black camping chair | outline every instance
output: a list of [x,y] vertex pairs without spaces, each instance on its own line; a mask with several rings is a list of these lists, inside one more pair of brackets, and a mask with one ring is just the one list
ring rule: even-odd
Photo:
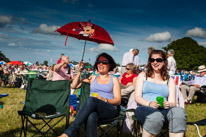
[[198,97],[197,98],[195,102],[197,103],[200,103],[201,106],[201,103],[206,103],[206,86],[204,85],[199,88],[201,89],[194,94]]
[[[25,106],[24,104],[23,110],[19,111],[18,112],[18,113],[21,117],[22,122],[22,126],[20,134],[20,136],[22,136],[22,132],[24,132],[24,136],[26,137],[27,133],[27,128],[28,122],[37,130],[33,136],[40,132],[41,136],[45,136],[51,129],[56,135],[60,135],[54,130],[54,126],[55,126],[62,120],[66,117],[66,129],[68,126],[69,122],[69,118],[70,96],[70,81],[66,80],[58,81],[49,81],[33,79],[29,79],[28,84],[28,89],[27,87]],[[34,124],[30,119],[41,120],[45,123],[44,124],[41,128],[37,128],[36,124]],[[51,121],[56,118],[59,118],[55,124],[51,125]],[[42,132],[42,129],[46,127],[47,125],[48,129],[45,131],[47,132]]]
[[204,119],[194,122],[187,122],[187,125],[194,125],[196,127],[199,137],[206,137],[206,133],[204,136],[201,136],[200,131],[198,126],[206,126],[206,119]]
[[[204,119],[194,122],[187,122],[187,125],[194,125],[196,127],[199,137],[205,137],[206,137],[206,133],[204,136],[201,136],[200,129],[199,131],[199,126],[206,126],[206,120],[204,117]],[[197,94],[198,96],[197,101],[201,103],[205,103],[206,99],[206,86],[205,85],[200,87],[200,91],[196,93],[199,93]]]
[[[102,135],[101,133],[100,137],[105,136],[109,137],[109,136],[108,132],[115,127],[117,128],[117,137],[120,137],[123,125],[124,120],[126,115],[125,116],[125,111],[121,110],[119,116],[115,118],[108,120],[98,121],[97,123],[98,127],[101,131]],[[79,108],[81,108],[84,104],[86,100],[90,95],[90,84],[83,82],[82,81],[81,90],[79,105]],[[108,127],[105,129],[100,126],[105,125]]]

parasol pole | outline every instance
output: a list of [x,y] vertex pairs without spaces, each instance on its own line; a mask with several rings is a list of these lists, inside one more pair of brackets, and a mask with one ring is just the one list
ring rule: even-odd
[[86,45],[86,39],[85,42],[83,51],[82,60],[80,61],[83,61],[85,51]]

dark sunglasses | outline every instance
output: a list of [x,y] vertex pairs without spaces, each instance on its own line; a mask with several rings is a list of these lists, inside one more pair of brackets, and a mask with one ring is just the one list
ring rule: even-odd
[[156,62],[154,61],[158,62],[162,62],[165,61],[161,58],[153,59],[155,58],[150,58],[150,62]]
[[126,68],[126,70],[131,70],[128,68]]
[[101,64],[109,64],[109,61],[106,60],[100,61],[98,59],[97,64],[103,63]]

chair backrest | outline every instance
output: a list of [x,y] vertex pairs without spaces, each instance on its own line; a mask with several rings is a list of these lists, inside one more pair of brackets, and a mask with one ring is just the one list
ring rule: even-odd
[[25,105],[23,109],[24,112],[28,113],[28,115],[30,115],[36,113],[43,112],[47,114],[48,115],[52,115],[58,113],[56,112],[63,114],[67,113],[69,111],[70,103],[70,81],[66,80],[56,81],[49,81],[33,79],[29,79],[28,84],[28,86],[26,94],[26,100]]
[[81,87],[81,92],[80,97],[79,108],[81,108],[85,102],[86,100],[90,95],[90,84],[88,83],[82,82]]

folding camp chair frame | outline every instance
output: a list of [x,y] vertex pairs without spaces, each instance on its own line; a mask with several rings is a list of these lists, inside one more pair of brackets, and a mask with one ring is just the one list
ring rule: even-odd
[[[27,133],[28,126],[28,122],[37,130],[33,136],[32,137],[36,135],[38,133],[39,133],[43,136],[45,136],[51,129],[58,137],[58,134],[53,128],[66,117],[66,128],[68,128],[69,124],[69,113],[65,115],[66,116],[60,118],[54,125],[50,126],[49,123],[54,119],[56,118],[48,119],[41,119],[44,123],[44,124],[41,128],[37,128],[37,126],[31,122],[32,121],[28,118],[31,117],[27,115],[23,115],[22,116],[21,111],[17,112],[21,115],[22,125],[22,127],[20,133],[20,137],[22,136],[22,132],[24,132],[24,136],[26,137],[27,136],[26,132]],[[45,127],[47,126],[50,128],[48,129],[46,130],[48,131],[42,132],[40,131]],[[58,118],[60,117],[55,117]]]
[[[68,128],[69,124],[69,120],[70,116],[69,109],[70,99],[67,100],[67,102],[69,103],[63,102],[66,103],[66,107],[68,104],[68,110],[67,110],[63,113],[51,115],[41,116],[37,116],[36,114],[32,114],[28,113],[23,110],[22,111],[18,111],[18,113],[21,117],[22,125],[20,132],[20,137],[23,135],[22,133],[24,133],[24,136],[26,137],[27,135],[28,127],[28,123],[29,123],[37,130],[32,137],[38,134],[39,133],[42,135],[40,136],[45,136],[51,129],[57,136],[59,135],[53,128],[60,122],[65,118],[66,118],[66,128]],[[43,122],[43,127],[42,125],[39,129],[31,120],[31,119],[40,120],[44,121]],[[50,122],[58,118],[59,118],[53,125],[49,125]],[[29,84],[28,88],[30,88],[31,84],[34,79],[31,79],[30,79],[28,84]],[[65,89],[69,90],[66,94],[70,95],[70,87],[66,88]],[[47,127],[48,129],[44,132],[41,131]],[[64,82],[66,83],[70,85],[70,82]],[[39,81],[46,81],[44,80],[37,80]],[[66,97],[69,98],[69,97],[70,96]],[[38,79],[35,79],[36,80]]]

